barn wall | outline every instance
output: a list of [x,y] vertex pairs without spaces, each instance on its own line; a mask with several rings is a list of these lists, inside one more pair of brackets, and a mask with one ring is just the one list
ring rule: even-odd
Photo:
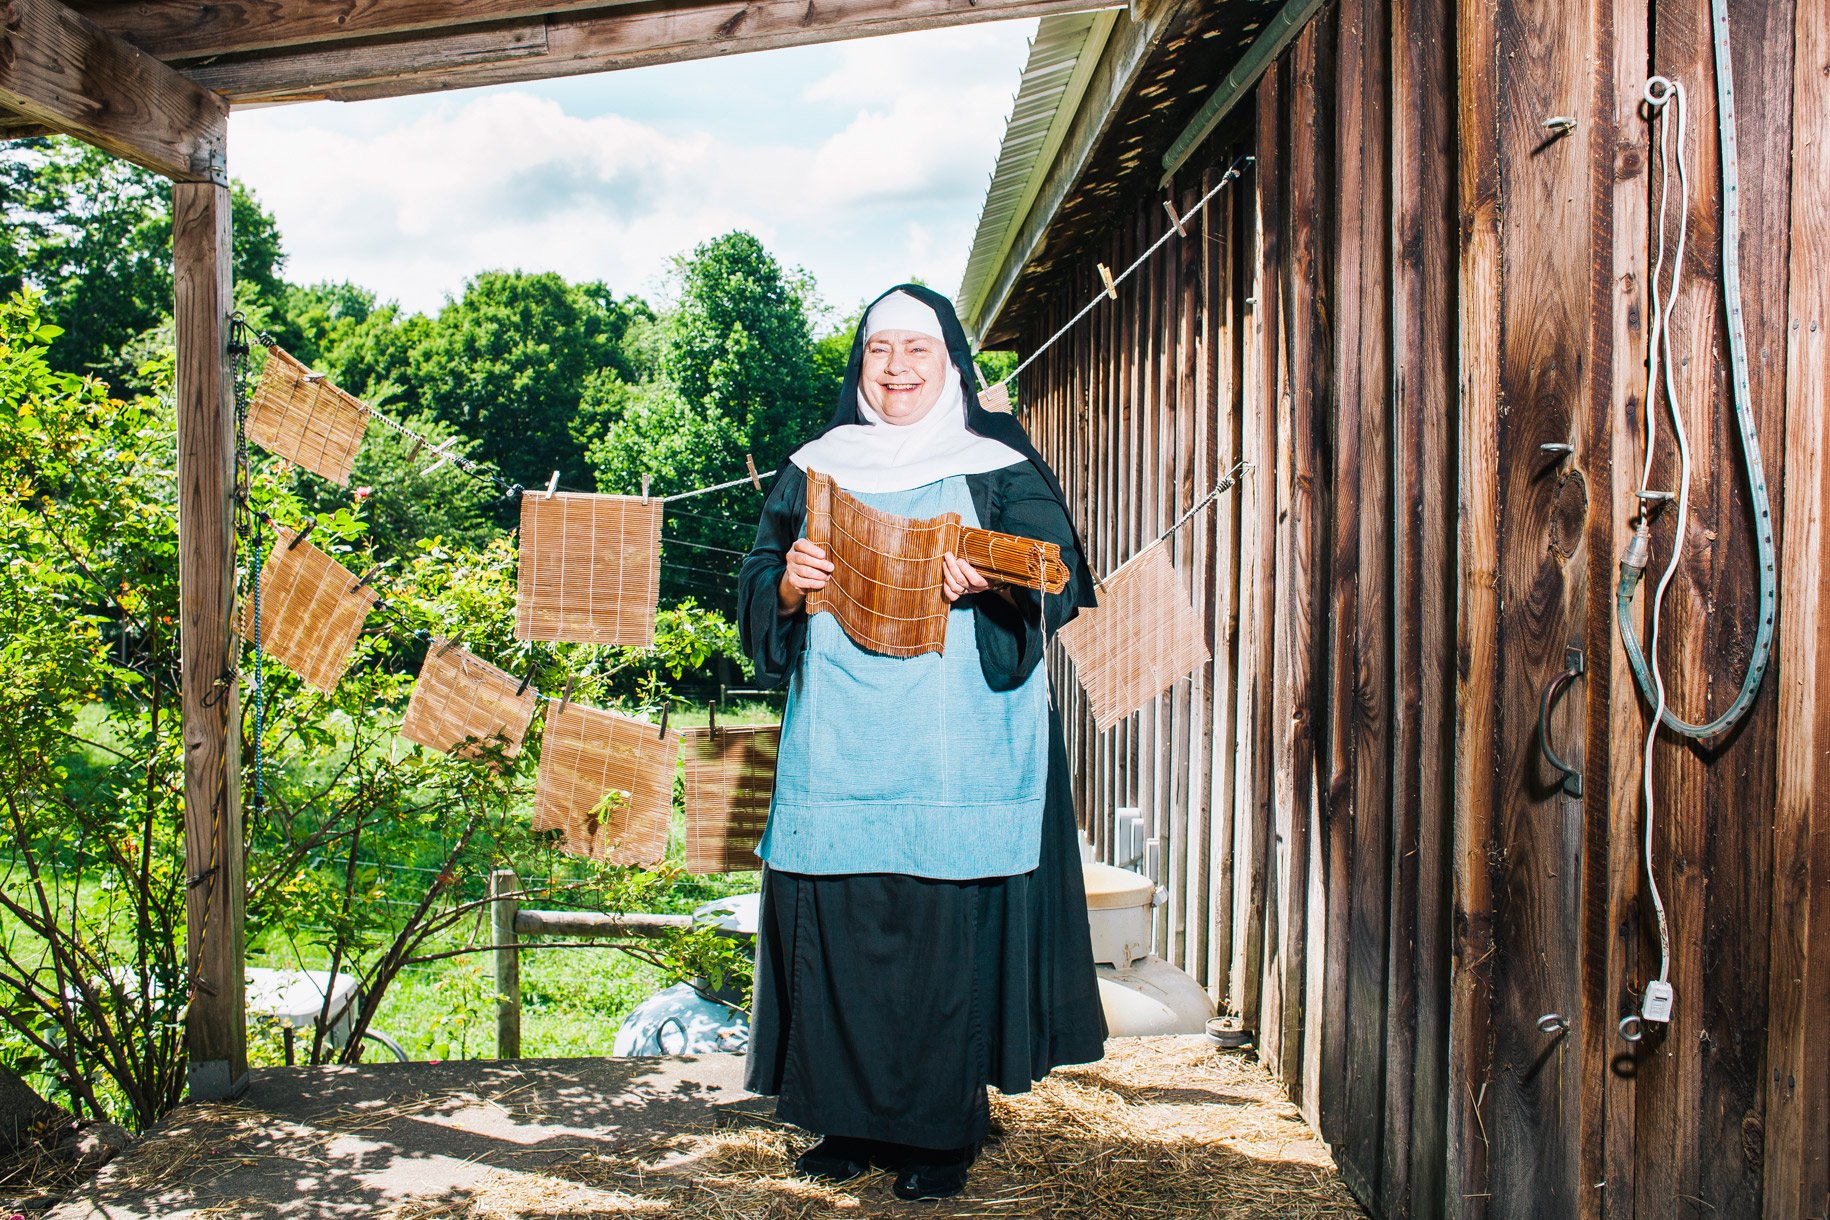
[[[1741,181],[1743,281],[1753,397],[1780,548],[1779,646],[1743,726],[1709,747],[1665,737],[1657,745],[1655,849],[1674,940],[1675,1022],[1635,1045],[1616,1032],[1658,960],[1640,853],[1642,709],[1619,644],[1613,596],[1639,474],[1655,158],[1638,93],[1651,70],[1683,80],[1691,102],[1691,234],[1671,343],[1695,458],[1690,549],[1669,594],[1660,650],[1674,707],[1698,721],[1728,706],[1748,661],[1756,603],[1752,521],[1730,404],[1719,271],[1720,193],[1708,0],[1341,1],[1320,14],[1257,88],[1253,106],[1220,131],[1163,193],[1134,194],[1022,331],[1034,346],[1100,290],[1093,260],[1122,268],[1164,229],[1163,198],[1189,206],[1243,153],[1257,158],[1242,179],[1025,375],[1026,424],[1061,473],[1098,571],[1124,561],[1243,460],[1247,476],[1171,537],[1172,554],[1209,631],[1213,662],[1110,732],[1096,732],[1064,659],[1053,662],[1080,781],[1081,820],[1109,860],[1118,809],[1137,807],[1163,852],[1158,948],[1240,1017],[1378,1216],[1823,1217],[1830,1214],[1830,1056],[1810,1039],[1830,1014],[1830,677],[1825,603],[1825,314],[1830,294],[1830,15],[1821,4],[1732,4]],[[1577,648],[1587,664],[1549,718],[1551,742],[1583,771],[1582,795],[1566,793],[1539,751],[1539,697]],[[1654,527],[1654,559],[1669,553],[1669,513]],[[1561,136],[1543,127],[1553,114],[1578,120]],[[1662,456],[1651,484],[1675,482]]]

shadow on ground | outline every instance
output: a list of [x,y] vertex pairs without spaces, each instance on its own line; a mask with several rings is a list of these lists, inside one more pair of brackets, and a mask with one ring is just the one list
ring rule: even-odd
[[1201,1039],[1114,1039],[1104,1063],[1061,1070],[1027,1095],[994,1098],[995,1133],[962,1198],[919,1207],[894,1200],[885,1174],[831,1187],[791,1177],[791,1160],[811,1137],[773,1121],[771,1103],[742,1092],[739,1057],[479,1061],[261,1070],[238,1103],[183,1106],[50,1215],[57,1220],[230,1217],[532,1220],[536,1217],[665,1216],[693,1220],[815,1220],[822,1217],[1075,1217],[1080,1220],[1162,1217],[1360,1217],[1322,1147],[1256,1062],[1216,1053]]

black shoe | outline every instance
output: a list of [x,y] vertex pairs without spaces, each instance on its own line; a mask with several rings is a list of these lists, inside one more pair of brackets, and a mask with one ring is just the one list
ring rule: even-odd
[[910,1150],[923,1152],[920,1158],[903,1167],[892,1187],[893,1193],[899,1198],[910,1201],[929,1201],[955,1196],[963,1191],[971,1165],[976,1156],[977,1146],[973,1145],[953,1150]]
[[870,1171],[871,1151],[870,1142],[849,1137],[827,1136],[795,1160],[795,1170],[799,1176],[832,1182],[844,1182]]

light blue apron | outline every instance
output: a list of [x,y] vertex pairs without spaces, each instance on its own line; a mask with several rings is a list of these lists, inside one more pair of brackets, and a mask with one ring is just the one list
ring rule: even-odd
[[[1040,665],[1013,691],[992,691],[982,674],[973,611],[962,603],[949,612],[943,651],[903,659],[870,652],[853,643],[828,612],[810,617],[805,650],[790,680],[771,814],[757,854],[772,868],[795,873],[828,874],[885,872],[954,879],[1015,875],[1036,867],[1046,781],[1048,732],[1046,676]],[[979,524],[965,476],[953,476],[916,488],[890,493],[854,493],[859,500],[887,512],[917,519],[957,511],[966,525]]]

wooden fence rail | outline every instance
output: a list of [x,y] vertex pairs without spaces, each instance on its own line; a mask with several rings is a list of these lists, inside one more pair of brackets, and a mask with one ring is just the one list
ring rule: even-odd
[[681,915],[526,909],[520,906],[521,882],[514,870],[505,868],[491,871],[490,886],[497,1007],[497,1058],[520,1058],[521,1024],[520,944],[521,938],[558,937],[624,942],[660,937],[692,926],[692,916]]

